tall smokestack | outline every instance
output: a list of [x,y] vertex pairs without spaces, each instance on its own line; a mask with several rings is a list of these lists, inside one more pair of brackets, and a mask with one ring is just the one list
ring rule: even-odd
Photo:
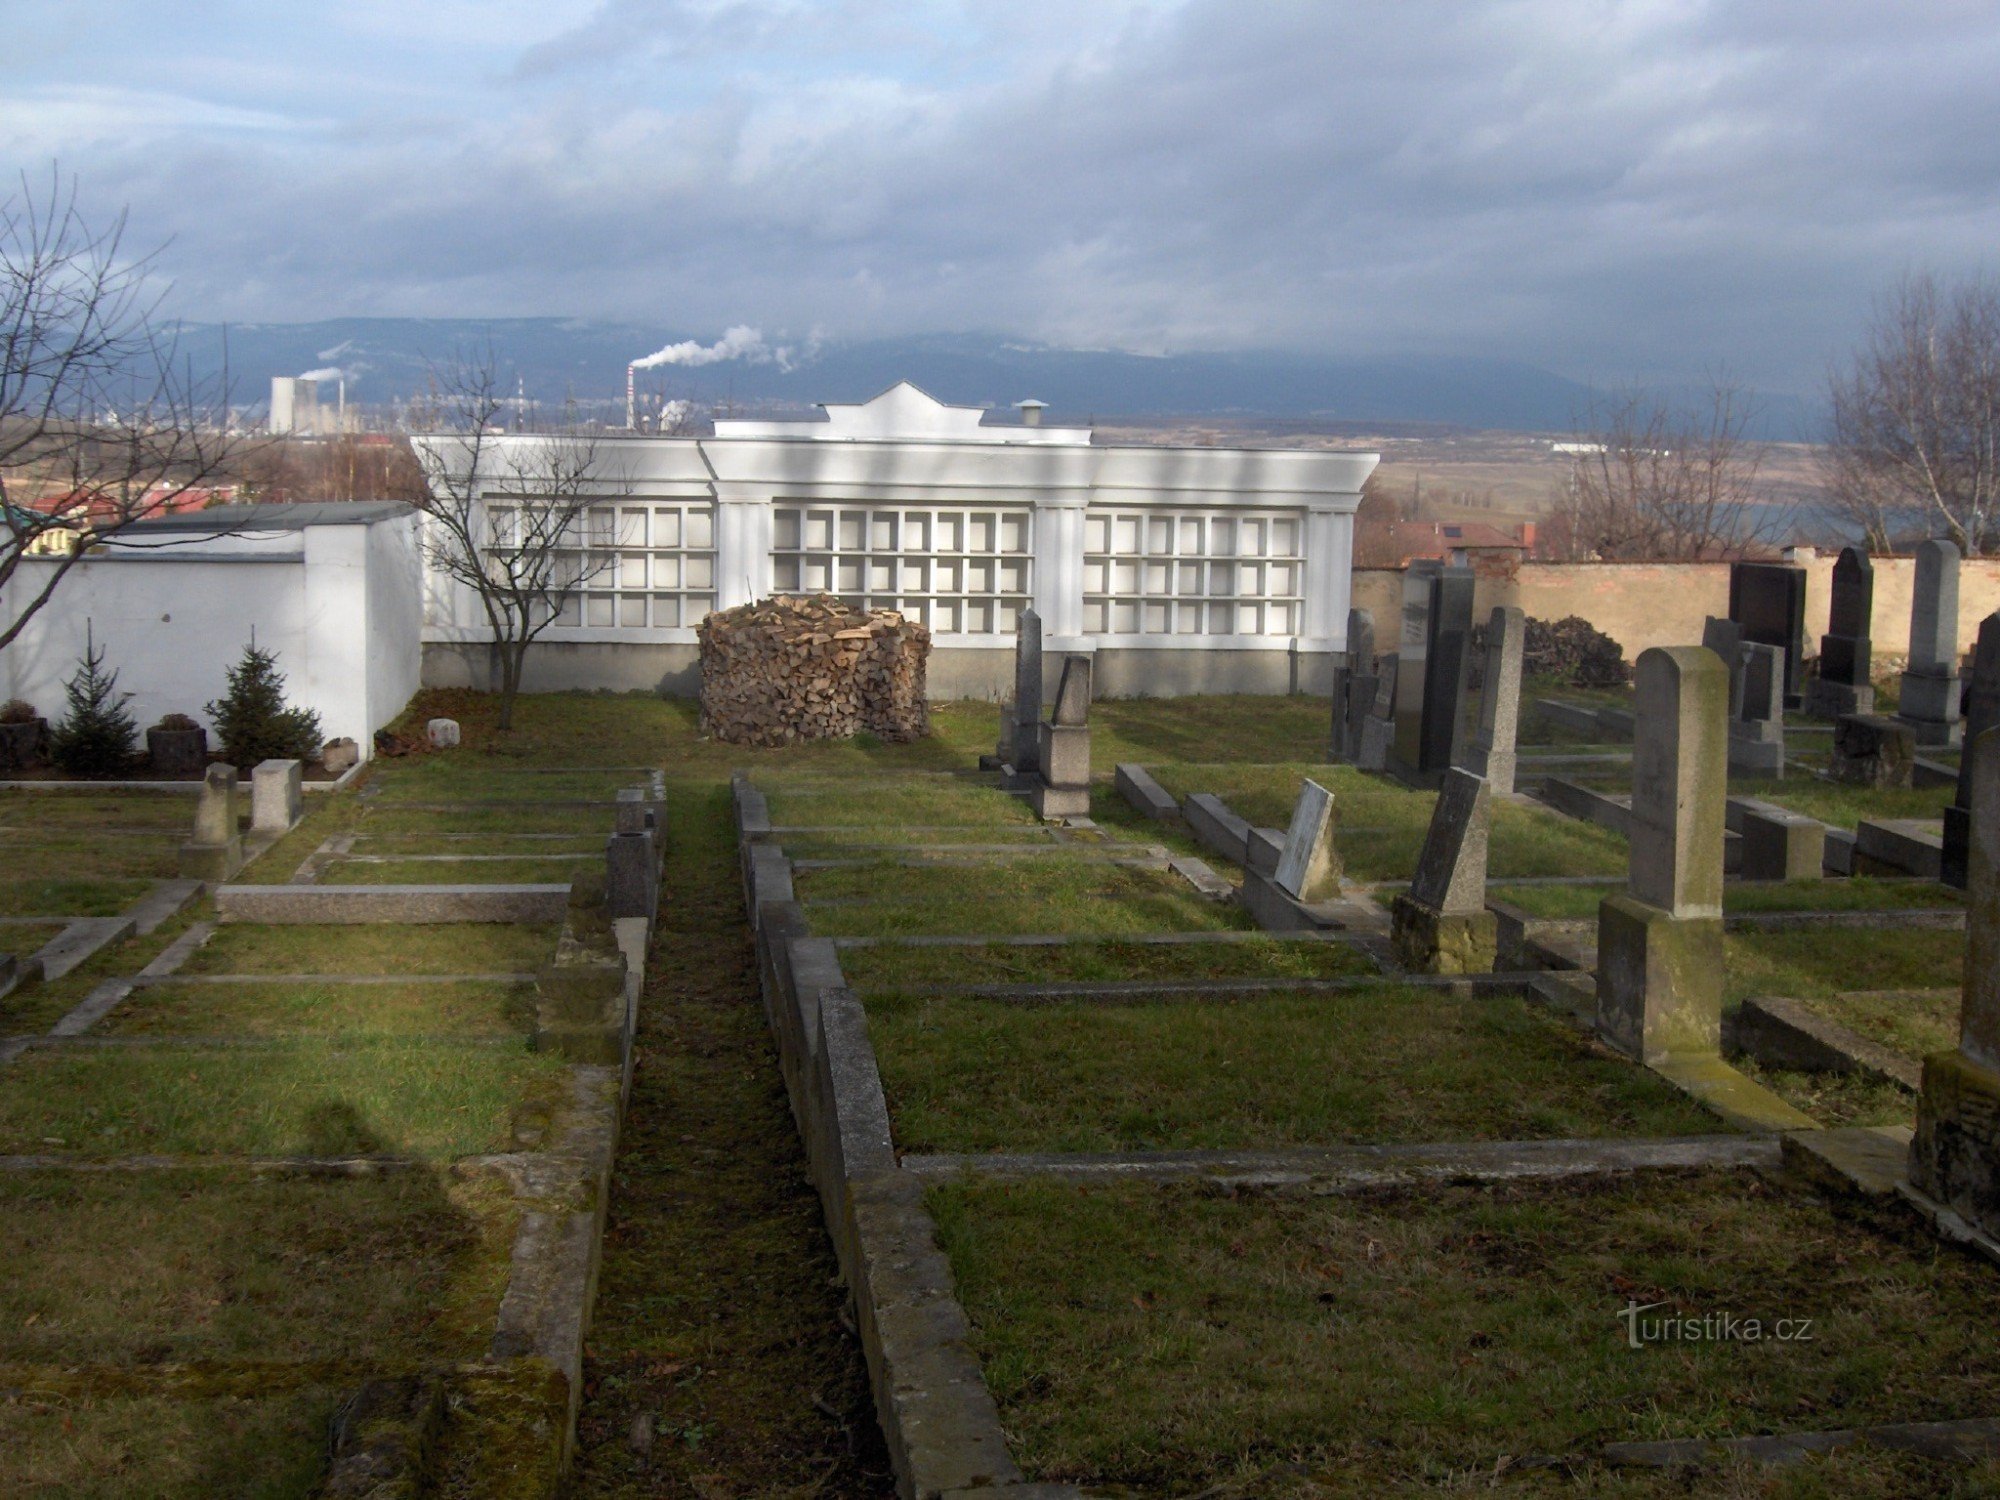
[[626,392],[627,410],[627,430],[636,432],[636,362],[627,366],[627,388]]

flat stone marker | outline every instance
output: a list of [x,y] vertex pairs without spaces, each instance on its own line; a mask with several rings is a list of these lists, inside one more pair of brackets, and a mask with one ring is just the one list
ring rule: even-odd
[[451,748],[459,745],[461,734],[458,722],[447,718],[434,718],[427,722],[426,731],[429,742],[433,748]]
[[1920,746],[1947,746],[1959,744],[1962,733],[1958,640],[1960,554],[1954,543],[1932,539],[1917,546],[1915,557],[1908,665],[1901,678],[1898,716],[1911,724]]
[[1926,1057],[1910,1162],[1912,1184],[1989,1235],[2000,1234],[2000,731],[1989,729],[1967,740],[1965,754],[1971,798],[1967,893],[1967,947],[1963,973],[1959,1044],[1955,1051]]
[[1610,1045],[1650,1065],[1677,1056],[1718,1056],[1724,973],[1722,907],[1727,777],[1728,670],[1712,652],[1697,647],[1653,648],[1642,653],[1636,666],[1637,728],[1633,760],[1633,800],[1629,815],[1630,870],[1628,894],[1609,897],[1599,906],[1597,1027]]
[[1326,900],[1339,893],[1340,868],[1334,841],[1334,794],[1310,779],[1306,779],[1297,798],[1275,874],[1276,885],[1292,897],[1305,903]]
[[1745,642],[1774,646],[1785,653],[1784,703],[1789,707],[1798,706],[1798,667],[1803,659],[1806,582],[1805,569],[1787,564],[1737,562],[1731,565],[1729,596],[1729,617],[1740,625]]
[[1514,791],[1525,621],[1524,611],[1514,606],[1499,606],[1492,610],[1487,626],[1484,676],[1478,725],[1469,757],[1470,769],[1486,779],[1492,794],[1507,795]]
[[1490,828],[1491,787],[1487,779],[1458,767],[1445,774],[1410,888],[1391,902],[1391,945],[1398,962],[1408,969],[1430,973],[1479,973],[1492,971],[1497,945],[1497,919],[1484,905]]
[[281,834],[290,830],[303,816],[302,763],[295,759],[269,759],[258,764],[252,772],[252,827],[255,831]]

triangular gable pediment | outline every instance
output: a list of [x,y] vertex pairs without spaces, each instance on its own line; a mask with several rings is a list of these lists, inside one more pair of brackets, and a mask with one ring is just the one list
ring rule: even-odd
[[962,439],[981,436],[982,408],[944,404],[908,381],[900,381],[864,403],[823,403],[828,418],[826,437],[917,440],[927,439]]

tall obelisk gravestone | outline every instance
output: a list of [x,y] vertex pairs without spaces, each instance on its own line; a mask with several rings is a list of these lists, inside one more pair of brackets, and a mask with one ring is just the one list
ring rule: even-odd
[[1915,557],[1908,664],[1900,680],[1899,718],[1911,725],[1919,746],[1954,746],[1962,741],[1958,637],[1960,554],[1954,543],[1933,539],[1917,546]]
[[1634,670],[1637,702],[1628,892],[1602,901],[1598,922],[1597,1029],[1612,1046],[1644,1062],[1719,1052],[1724,967],[1722,909],[1729,673],[1716,654],[1702,647],[1655,648],[1642,652]]

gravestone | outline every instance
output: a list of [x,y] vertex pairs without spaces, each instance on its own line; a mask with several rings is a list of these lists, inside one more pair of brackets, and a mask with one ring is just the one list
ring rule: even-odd
[[1916,745],[1913,729],[1896,718],[1867,714],[1841,716],[1836,722],[1829,772],[1834,780],[1847,784],[1876,788],[1906,789],[1911,787]]
[[1739,873],[1744,880],[1782,880],[1821,879],[1824,875],[1826,827],[1818,820],[1764,804],[1746,811],[1742,817]]
[[1486,778],[1456,766],[1445,773],[1411,887],[1392,901],[1391,948],[1399,965],[1416,972],[1459,974],[1491,972],[1497,944],[1497,920],[1484,904],[1492,790]]
[[1404,570],[1397,651],[1398,666],[1393,705],[1394,742],[1391,748],[1392,762],[1415,764],[1420,746],[1432,581],[1442,571],[1442,564],[1429,558],[1412,561]]
[[[1975,644],[1972,676],[1964,707],[1963,742],[1969,747],[1978,736],[2000,725],[2000,611],[1982,620]],[[1940,880],[1959,889],[1967,888],[1972,786],[1972,765],[1970,755],[1962,757],[1957,788],[1953,803],[1944,809]]]
[[1910,1150],[1910,1181],[1919,1191],[1952,1210],[1989,1236],[2000,1235],[2000,733],[1990,729],[1966,737],[1964,762],[1970,798],[1970,841],[1967,853],[1967,935],[1961,994],[1960,1034],[1957,1049],[1925,1058],[1915,1134]]
[[1375,699],[1362,719],[1355,762],[1359,769],[1379,772],[1387,770],[1394,746],[1395,727],[1394,710],[1401,670],[1400,653],[1391,653],[1379,660]]
[[1740,626],[1744,641],[1772,646],[1785,653],[1785,707],[1799,708],[1798,675],[1803,660],[1806,581],[1804,569],[1786,564],[1740,562],[1731,564],[1728,616]]
[[1039,769],[1038,750],[1043,697],[1042,622],[1037,612],[1031,606],[1022,610],[1017,623],[1013,696],[1003,709],[1001,733],[995,756],[1001,764],[1012,766],[1017,773],[1026,775]]
[[1726,665],[1730,679],[1729,712],[1732,722],[1741,716],[1743,711],[1742,652],[1744,640],[1741,628],[1734,620],[1709,616],[1705,619],[1702,644],[1716,654]]
[[254,831],[282,834],[299,822],[303,814],[302,765],[297,759],[269,759],[258,764],[252,772],[252,809],[251,826]]
[[1522,609],[1502,605],[1492,610],[1487,627],[1479,722],[1468,757],[1469,769],[1486,779],[1492,795],[1510,795],[1514,790],[1525,618]]
[[1307,778],[1297,799],[1273,879],[1279,888],[1299,902],[1323,902],[1339,894],[1340,868],[1334,841],[1334,794]]
[[656,820],[644,788],[628,788],[618,791],[613,834],[607,839],[605,889],[607,910],[611,919],[643,917],[650,923],[657,915],[660,884],[660,848]]
[[1818,674],[1807,696],[1807,711],[1817,717],[1835,719],[1848,715],[1873,714],[1874,696],[1871,675],[1872,564],[1865,550],[1850,546],[1842,549],[1832,571],[1828,634],[1822,635]]
[[1785,669],[1783,653],[1774,647],[1748,642],[1739,649],[1740,671],[1733,690],[1738,712],[1729,720],[1728,767],[1731,772],[1782,778],[1785,761],[1784,720],[1784,691]]
[[1676,1055],[1715,1055],[1719,1050],[1724,967],[1722,913],[1728,677],[1723,663],[1705,648],[1653,648],[1642,653],[1636,666],[1637,731],[1633,759],[1633,795],[1628,821],[1630,864],[1628,892],[1604,899],[1598,917],[1597,1029],[1609,1044],[1642,1062],[1655,1063]]
[[1901,677],[1898,716],[1911,725],[1919,746],[1950,746],[1960,744],[1962,734],[1958,636],[1960,554],[1954,543],[1933,539],[1917,546],[1915,558],[1908,664]]
[[1431,571],[1426,577],[1427,601],[1421,620],[1424,633],[1420,679],[1414,698],[1401,680],[1408,663],[1399,664],[1396,737],[1392,771],[1413,785],[1434,786],[1460,757],[1461,709],[1469,671],[1469,650],[1475,578],[1470,568],[1446,568]]
[[1374,700],[1377,683],[1373,621],[1369,610],[1350,609],[1347,620],[1346,649],[1341,665],[1336,669],[1331,708],[1330,758],[1337,762],[1355,760],[1358,756],[1361,721]]
[[1092,660],[1088,655],[1065,656],[1051,721],[1037,724],[1037,778],[1029,793],[1037,817],[1049,818],[1081,817],[1089,812],[1090,744],[1088,722]]
[[243,863],[242,839],[239,826],[238,779],[236,768],[219,763],[208,766],[198,800],[192,839],[179,850],[179,873],[181,877],[216,882],[228,880]]

